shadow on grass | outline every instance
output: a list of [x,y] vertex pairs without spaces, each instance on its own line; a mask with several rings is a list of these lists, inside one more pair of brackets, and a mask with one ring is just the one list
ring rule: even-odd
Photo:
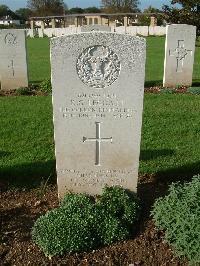
[[200,80],[193,80],[192,86],[195,87],[200,87]]
[[147,161],[152,160],[159,157],[164,157],[172,155],[175,153],[174,150],[168,149],[162,149],[160,150],[141,150],[140,155],[140,160],[143,161]]
[[2,168],[0,170],[0,181],[2,181],[6,183],[9,187],[20,188],[32,188],[40,186],[40,185],[48,180],[49,183],[53,183],[56,182],[56,165],[55,160],[49,160],[51,161],[43,162],[37,162],[30,164],[25,164]]
[[148,88],[156,86],[162,86],[163,82],[162,80],[157,80],[153,81],[145,81],[145,88]]
[[29,83],[29,85],[39,85],[45,80],[30,80]]

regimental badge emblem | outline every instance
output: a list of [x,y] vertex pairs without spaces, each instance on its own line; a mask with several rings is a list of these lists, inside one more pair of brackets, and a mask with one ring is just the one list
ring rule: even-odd
[[4,40],[5,42],[5,44],[12,45],[18,44],[17,43],[17,38],[14,34],[10,33],[9,33],[7,34],[6,35]]
[[117,54],[108,47],[98,45],[96,46],[89,47],[82,52],[79,57],[77,61],[77,72],[79,77],[83,83],[93,88],[100,89],[107,87],[117,80],[120,74],[121,64],[117,55]]

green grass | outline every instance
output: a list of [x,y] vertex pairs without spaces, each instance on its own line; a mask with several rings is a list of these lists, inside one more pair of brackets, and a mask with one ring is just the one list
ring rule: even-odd
[[49,39],[47,38],[28,38],[27,41],[28,58],[29,70],[29,77],[30,83],[37,83],[42,81],[48,78],[50,78],[50,54]]
[[[156,176],[171,178],[189,176],[200,173],[200,97],[193,95],[161,95],[145,94],[143,128],[141,149],[140,174],[151,173],[158,175]],[[51,97],[22,97],[4,97],[0,98],[0,111],[1,115],[0,122],[0,178],[7,180],[15,186],[22,186],[35,185],[39,184],[42,180],[54,175],[55,171],[55,164],[53,134]]]
[[18,186],[22,186],[31,184],[33,186],[40,183],[42,179],[54,174],[54,150],[51,101],[50,97],[21,97],[12,97],[0,98],[0,110],[1,114],[0,123],[1,124],[0,129],[0,177],[9,181]]
[[200,156],[199,152],[200,146],[200,97],[185,94],[179,95],[158,95],[152,94],[148,95],[145,95],[144,107],[143,128],[141,151],[140,173],[157,173],[158,176],[165,176],[169,178],[177,176],[191,176],[200,172]]
[[[49,41],[49,38],[37,38],[33,39],[29,38],[27,40],[28,54],[29,68],[29,72],[30,82],[36,83],[50,77]],[[164,53],[165,37],[147,37],[147,51],[146,74],[146,86],[157,85],[162,84],[164,63]],[[193,81],[195,86],[200,84],[200,47],[196,47],[195,59]]]

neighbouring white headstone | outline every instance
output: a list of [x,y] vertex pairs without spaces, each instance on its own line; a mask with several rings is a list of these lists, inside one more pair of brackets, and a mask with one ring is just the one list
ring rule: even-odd
[[137,27],[135,26],[130,26],[126,28],[126,33],[132,35],[132,36],[136,36],[137,34]]
[[142,38],[113,33],[99,32],[90,32],[60,37],[51,39],[51,55],[54,121],[57,172],[59,196],[63,197],[65,193],[70,191],[79,193],[100,194],[102,189],[106,185],[110,186],[119,185],[132,191],[136,191],[137,186],[141,133],[144,87],[146,48],[146,41]]
[[137,35],[144,36],[148,36],[149,34],[149,27],[147,26],[137,26]]
[[30,29],[29,32],[28,36],[31,38],[34,38],[35,36],[35,30],[34,29]]
[[45,28],[44,31],[44,35],[45,35],[50,38],[53,36],[54,30],[55,29],[49,28]]
[[115,32],[121,34],[126,34],[126,28],[128,27],[124,26],[120,26],[115,28]]
[[149,35],[152,36],[162,36],[166,35],[166,27],[157,26],[151,27],[150,25],[149,30]]
[[39,38],[43,38],[44,36],[44,30],[40,28],[38,30],[38,34]]
[[194,61],[195,48],[196,32],[196,28],[195,26],[180,24],[168,25],[166,32],[165,55],[164,70],[163,87],[173,87],[179,85],[191,86],[192,82],[193,67]]
[[111,32],[111,27],[104,25],[86,25],[81,27],[81,32],[85,32],[98,31]]
[[1,90],[10,90],[15,89],[21,87],[28,87],[28,74],[27,65],[26,42],[26,37],[25,30],[1,30],[0,33],[0,70]]

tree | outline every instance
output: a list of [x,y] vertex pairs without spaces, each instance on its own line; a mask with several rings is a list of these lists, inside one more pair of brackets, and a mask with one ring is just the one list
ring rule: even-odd
[[28,8],[21,8],[15,11],[15,13],[19,16],[21,20],[26,21],[27,21],[32,14],[32,11]]
[[154,13],[154,14],[158,13],[162,13],[162,11],[158,9],[153,7],[150,5],[148,8],[144,9],[143,13]]
[[77,7],[73,8],[72,8],[68,10],[68,13],[71,14],[83,14],[84,13],[84,9]]
[[96,7],[87,7],[89,8],[85,8],[84,11],[86,13],[101,13],[101,9],[100,9]]
[[[172,0],[171,2],[171,6],[165,5],[163,6],[163,10],[166,15],[166,20],[170,23],[178,23],[189,24],[197,26],[197,30],[199,35],[200,33],[200,0]],[[179,4],[180,6],[180,8],[179,8],[175,5]]]
[[63,1],[64,0],[28,0],[27,3],[28,8],[30,8],[34,15],[39,16],[47,16],[63,14],[65,11],[65,5]]
[[139,5],[139,1],[137,0],[102,0],[102,6],[105,12],[110,13],[120,13],[135,12],[139,12],[138,5]]
[[9,16],[13,18],[14,19],[19,19],[19,18],[14,12],[10,10],[8,6],[4,5],[0,5],[0,17]]
[[0,5],[0,17],[6,16],[8,13],[10,9],[9,10],[8,6],[4,5]]
[[[157,19],[157,25],[159,26],[163,25],[164,17],[163,11],[151,6],[151,4],[148,8],[144,9],[143,13],[146,14],[155,14],[155,15]],[[143,15],[143,18],[141,15],[140,20],[140,25],[149,25],[150,23],[150,16]]]

